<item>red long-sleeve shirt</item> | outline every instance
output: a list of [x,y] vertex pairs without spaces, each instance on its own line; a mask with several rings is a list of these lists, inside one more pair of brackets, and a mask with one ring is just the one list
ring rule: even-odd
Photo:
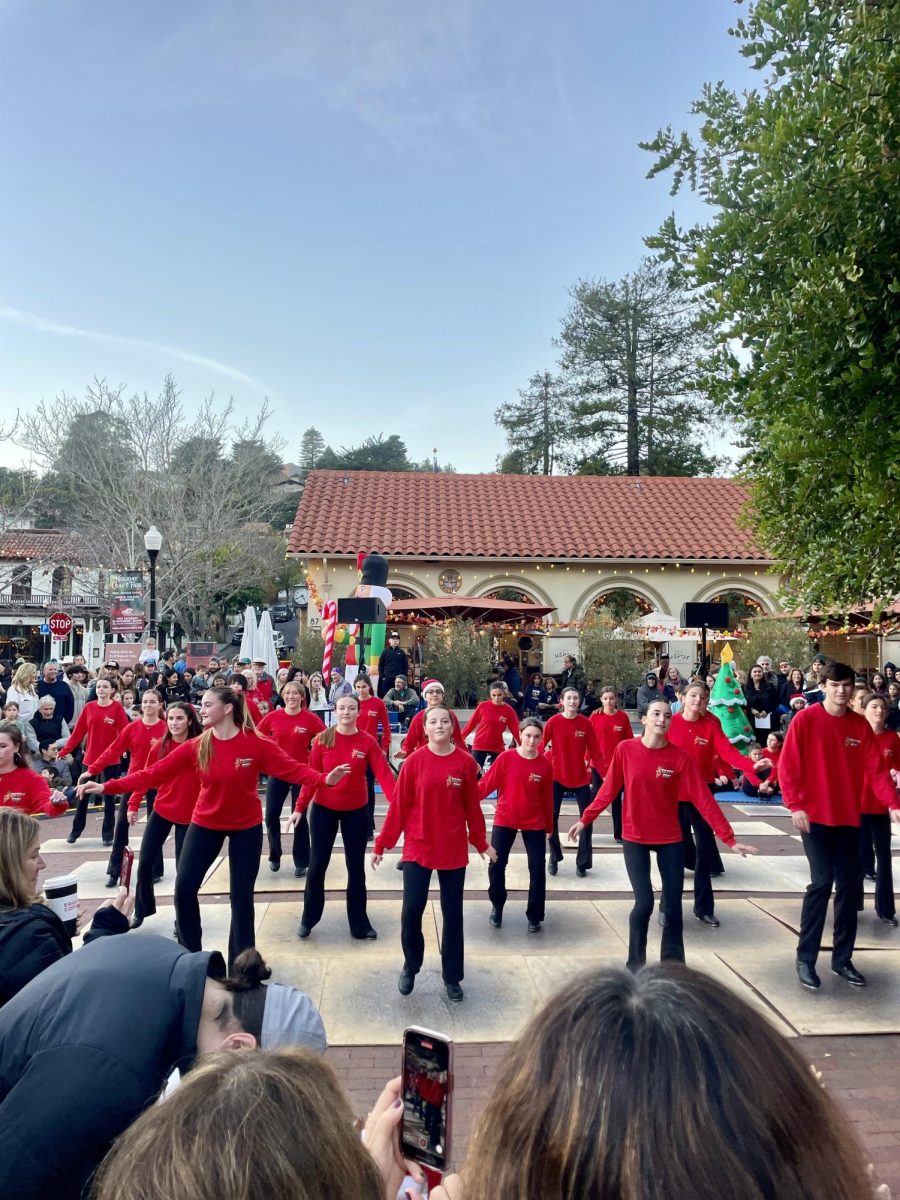
[[569,719],[562,714],[556,714],[549,719],[544,728],[541,745],[542,751],[552,744],[553,779],[564,787],[579,787],[587,785],[591,780],[586,760],[602,775],[603,758],[595,730],[588,718],[580,713]]
[[617,746],[600,791],[580,819],[587,826],[613,801],[623,787],[623,837],[627,841],[653,845],[674,843],[683,840],[678,811],[678,801],[692,801],[717,835],[730,846],[735,840],[731,826],[712,797],[697,767],[683,750],[671,744],[658,749],[649,749],[639,737]]
[[179,745],[152,766],[104,784],[103,792],[110,794],[161,787],[165,783],[174,781],[180,773],[192,773],[200,784],[192,819],[193,823],[209,829],[236,831],[252,827],[261,822],[261,806],[257,788],[260,772],[294,783],[317,785],[324,782],[324,775],[293,759],[271,740],[252,731],[242,729],[231,739],[212,738],[210,760],[206,770],[201,770],[198,761],[199,738]]
[[85,756],[87,762],[92,762],[113,744],[118,736],[130,723],[129,719],[122,705],[114,701],[102,707],[98,701],[91,701],[86,704],[78,718],[69,738],[59,752],[61,757],[71,754],[81,743],[83,739],[87,738]]
[[725,735],[718,719],[711,713],[702,714],[695,722],[687,719],[682,711],[673,716],[668,735],[669,741],[686,752],[697,767],[704,781],[708,784],[713,782],[717,775],[717,757],[730,766],[746,772],[753,769],[753,760],[739,752]]
[[389,755],[391,747],[391,731],[388,713],[384,702],[375,695],[360,701],[357,723],[358,728],[368,733],[379,742],[378,728],[381,724],[380,744],[385,755]]
[[589,720],[595,733],[600,753],[601,768],[598,773],[603,777],[606,775],[615,749],[620,742],[632,740],[634,736],[629,717],[625,712],[618,710],[612,714],[608,714],[598,709],[591,714]]
[[519,724],[515,711],[505,702],[499,705],[489,700],[480,702],[461,732],[464,740],[471,732],[475,732],[472,749],[495,753],[505,749],[504,733],[511,732],[515,744],[519,742]]
[[258,727],[259,732],[272,739],[287,753],[298,762],[308,763],[310,749],[314,738],[326,728],[324,724],[316,714],[306,709],[302,709],[292,716],[284,708],[277,708],[266,714]]
[[881,758],[874,735],[866,719],[852,710],[839,717],[830,715],[821,703],[796,714],[790,722],[779,762],[779,776],[784,804],[793,811],[805,811],[810,822],[831,826],[859,826],[864,786],[868,782],[876,798],[887,808],[899,807],[896,788]]
[[376,838],[375,853],[380,854],[396,845],[402,832],[404,839],[402,858],[430,869],[455,869],[467,866],[469,842],[482,854],[487,848],[485,822],[478,798],[477,767],[471,755],[457,746],[447,755],[439,755],[426,746],[412,754],[402,769],[383,827]]
[[[310,755],[310,766],[317,772],[322,772],[319,784],[303,786],[296,802],[295,811],[303,813],[311,801],[337,811],[352,811],[366,806],[368,802],[366,767],[370,768],[389,802],[394,794],[394,777],[376,740],[369,734],[359,730],[354,734],[343,734],[336,730],[334,745],[328,748],[318,737],[313,743]],[[321,786],[325,774],[341,764],[349,764],[352,770],[332,787]]]
[[553,832],[553,781],[552,764],[546,756],[539,753],[535,758],[527,758],[514,748],[510,748],[497,757],[479,783],[479,800],[483,800],[497,788],[498,794],[493,825],[520,830],[545,830],[548,834]]
[[[197,772],[192,770],[181,770],[175,778],[160,785],[154,803],[154,810],[160,817],[177,824],[185,825],[190,823],[200,788],[200,778]],[[144,793],[140,791],[131,792],[128,801],[128,812],[137,812]],[[174,749],[177,744],[169,742],[158,749],[163,758]]]
[[0,807],[9,807],[30,815],[41,813],[51,816],[59,816],[66,812],[68,804],[64,797],[59,800],[54,800],[48,783],[41,775],[27,767],[16,767],[10,772],[0,775]]
[[[411,721],[406,735],[401,744],[401,751],[407,756],[420,747],[425,745],[427,740],[425,735],[424,722],[428,709],[426,708],[415,714]],[[452,728],[452,739],[455,747],[465,748],[463,733],[456,715],[452,710],[449,709]]]
[[160,719],[149,725],[138,719],[130,723],[106,749],[95,759],[87,759],[86,770],[91,774],[97,774],[106,767],[118,763],[126,752],[130,755],[129,770],[140,770],[156,757],[156,752],[167,730],[166,722]]
[[[900,735],[895,731],[885,729],[879,734],[872,733],[882,762],[888,771],[900,769]],[[870,782],[866,779],[863,792],[862,812],[868,814],[885,814],[889,808],[880,800],[873,790]]]

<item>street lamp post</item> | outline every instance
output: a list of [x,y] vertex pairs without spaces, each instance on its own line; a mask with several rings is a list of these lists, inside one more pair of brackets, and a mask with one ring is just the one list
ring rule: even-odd
[[162,535],[155,525],[151,525],[144,536],[144,543],[150,565],[150,610],[149,637],[157,638],[157,605],[156,582],[156,563],[162,544]]

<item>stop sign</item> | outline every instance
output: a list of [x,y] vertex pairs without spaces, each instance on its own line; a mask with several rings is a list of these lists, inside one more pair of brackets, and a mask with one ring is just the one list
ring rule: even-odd
[[48,624],[51,634],[56,638],[61,639],[67,636],[71,632],[73,625],[73,621],[70,615],[64,613],[56,612],[49,617]]

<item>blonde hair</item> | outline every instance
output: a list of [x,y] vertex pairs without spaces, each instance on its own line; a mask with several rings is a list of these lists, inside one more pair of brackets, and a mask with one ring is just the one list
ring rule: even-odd
[[35,693],[35,683],[37,676],[37,669],[33,663],[23,663],[14,673],[12,681],[12,686],[22,693]]
[[94,1200],[269,1200],[273,1197],[289,1197],[293,1200],[384,1200],[384,1183],[375,1162],[354,1131],[352,1110],[332,1068],[313,1052],[299,1047],[260,1053],[219,1052],[203,1059],[165,1103],[151,1106],[121,1135],[102,1164],[91,1194]]
[[[233,721],[238,728],[258,735],[246,704],[243,692],[236,692],[227,686],[209,688],[205,694],[217,697],[223,705],[231,706]],[[207,772],[212,757],[213,729],[207,729],[198,737],[197,762],[201,772]]]
[[8,911],[28,907],[43,898],[39,894],[35,895],[26,879],[24,865],[28,850],[40,835],[40,823],[34,817],[10,808],[0,808],[0,911]]
[[[316,737],[315,741],[319,742],[322,746],[329,749],[334,747],[337,735],[337,729],[336,725],[332,725]],[[335,711],[338,703],[343,701],[350,700],[356,704],[358,712],[360,707],[359,698],[353,693],[349,693],[339,697],[335,704]]]

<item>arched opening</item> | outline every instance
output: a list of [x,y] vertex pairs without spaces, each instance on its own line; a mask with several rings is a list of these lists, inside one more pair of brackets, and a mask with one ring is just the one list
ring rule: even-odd
[[503,586],[491,590],[484,593],[484,598],[511,601],[517,603],[540,603],[540,601],[523,589],[515,586]]
[[732,630],[745,627],[748,620],[755,617],[766,615],[767,610],[761,602],[747,592],[736,589],[729,589],[710,597],[710,602],[728,604],[728,629]]
[[653,606],[644,596],[628,588],[619,587],[600,593],[591,604],[590,608],[610,615],[618,622],[623,623],[637,619],[653,611]]
[[411,589],[398,585],[393,585],[389,588],[395,600],[412,600],[420,598]]

